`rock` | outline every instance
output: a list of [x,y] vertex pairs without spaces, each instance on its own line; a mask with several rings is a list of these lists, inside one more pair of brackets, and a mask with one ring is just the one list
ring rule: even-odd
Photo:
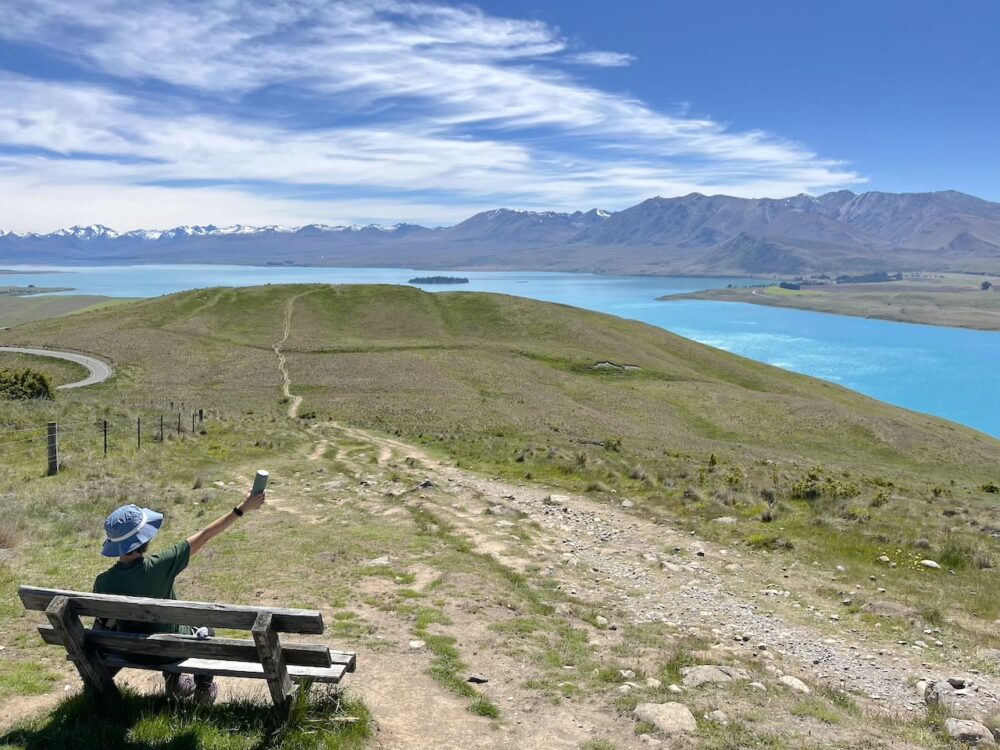
[[929,559],[925,559],[920,561],[920,565],[926,568],[933,569],[940,569],[941,567],[937,562]]
[[683,692],[683,689],[679,686],[675,684],[668,685],[668,691],[675,694],[679,694]]
[[681,703],[668,702],[659,704],[651,703],[642,703],[635,708],[634,715],[638,720],[651,723],[661,732],[668,735],[691,733],[697,731],[697,724],[695,718],[689,709]]
[[501,516],[510,515],[514,512],[511,509],[503,505],[498,505],[490,506],[487,510],[486,513],[490,515]]
[[635,678],[635,671],[628,669],[623,670],[619,670],[620,675],[626,680],[631,680]]
[[890,562],[890,558],[886,555],[882,555],[877,558],[877,562],[884,563],[888,563]]
[[606,628],[609,624],[608,619],[603,616],[600,615],[596,616],[594,621],[596,626],[603,628]]
[[733,517],[727,516],[714,518],[714,522],[725,525],[732,525],[737,523],[737,519]]
[[621,507],[627,509],[634,507],[634,503],[631,501],[626,499],[621,502]]
[[755,690],[763,692],[767,692],[767,688],[763,683],[759,682],[750,682],[750,687]]
[[388,566],[391,564],[391,560],[389,556],[383,556],[369,560],[363,564],[363,566],[374,567]]
[[646,677],[645,684],[647,687],[655,689],[661,687],[661,681],[655,678],[651,677]]
[[930,684],[926,689],[924,693],[924,699],[927,705],[932,706],[939,706],[952,715],[960,713],[964,707],[961,700],[961,694],[956,693],[956,689],[949,681],[943,680]]
[[410,650],[418,650],[424,648],[426,644],[423,640],[416,639],[409,641],[409,646]]
[[663,745],[662,741],[648,734],[639,735],[639,741],[649,746],[654,747],[659,747]]
[[486,676],[479,674],[470,674],[467,678],[467,682],[474,684],[484,684],[488,682],[488,678]]
[[727,725],[729,720],[727,714],[720,710],[715,710],[706,714],[706,719],[715,723],[722,725]]
[[977,721],[950,718],[945,721],[945,729],[952,738],[972,746],[985,747],[991,747],[997,744],[993,735],[987,727]]
[[726,666],[702,665],[680,669],[685,687],[698,687],[705,684],[714,684],[731,682],[737,680],[749,680],[749,674],[744,670]]
[[784,675],[779,679],[779,683],[792,690],[804,694],[811,694],[811,689],[806,684],[796,677],[789,675]]

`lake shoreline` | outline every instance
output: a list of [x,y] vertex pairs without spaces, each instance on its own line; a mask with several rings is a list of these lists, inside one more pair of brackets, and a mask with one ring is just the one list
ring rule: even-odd
[[974,294],[996,294],[996,298],[979,298],[996,303],[995,310],[953,304],[963,300],[932,300],[933,291],[912,293],[912,299],[901,303],[896,290],[875,289],[862,292],[829,293],[821,287],[814,289],[806,286],[797,294],[793,292],[779,296],[772,293],[760,293],[760,289],[710,289],[658,297],[657,301],[668,302],[687,300],[715,302],[731,302],[854,318],[920,325],[946,329],[958,329],[989,332],[1000,332],[1000,293],[983,291]]

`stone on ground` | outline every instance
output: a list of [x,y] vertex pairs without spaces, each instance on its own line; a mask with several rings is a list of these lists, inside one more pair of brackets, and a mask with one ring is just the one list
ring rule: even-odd
[[686,687],[698,687],[705,684],[727,683],[737,680],[749,680],[749,674],[744,670],[727,666],[709,665],[694,666],[681,669],[682,681]]
[[649,703],[638,704],[634,712],[635,717],[640,721],[648,722],[654,725],[659,731],[669,735],[675,734],[692,733],[697,730],[697,724],[694,716],[686,706],[679,703],[670,702],[661,704]]
[[977,721],[948,718],[945,723],[945,729],[952,738],[972,746],[985,747],[991,747],[997,744],[993,735],[987,727]]
[[784,675],[779,680],[780,683],[785,686],[794,691],[805,694],[811,693],[811,689],[801,680],[791,675]]

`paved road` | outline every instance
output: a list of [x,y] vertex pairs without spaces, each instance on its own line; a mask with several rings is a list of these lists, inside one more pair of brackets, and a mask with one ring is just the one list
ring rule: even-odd
[[90,372],[89,376],[79,381],[58,386],[58,389],[78,388],[100,383],[110,378],[114,374],[111,366],[105,362],[92,357],[75,353],[32,348],[25,348],[0,346],[0,352],[9,352],[57,358],[74,362],[86,367]]

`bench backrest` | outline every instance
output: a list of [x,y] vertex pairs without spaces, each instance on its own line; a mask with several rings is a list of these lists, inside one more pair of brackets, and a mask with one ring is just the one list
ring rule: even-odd
[[270,614],[273,630],[278,632],[304,634],[322,634],[325,629],[320,611],[294,609],[255,607],[212,603],[110,595],[21,586],[18,594],[27,610],[45,611],[55,597],[68,597],[76,615],[139,622],[246,630],[251,630],[261,613]]

